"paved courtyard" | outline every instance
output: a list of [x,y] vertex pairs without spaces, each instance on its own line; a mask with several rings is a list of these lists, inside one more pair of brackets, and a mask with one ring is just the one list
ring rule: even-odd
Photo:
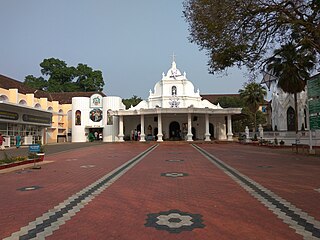
[[43,165],[41,169],[22,169],[0,174],[1,193],[0,198],[0,239],[95,239],[144,240],[181,239],[185,240],[244,239],[320,239],[320,158],[316,156],[308,156],[278,149],[235,144],[165,142],[161,143],[125,143],[65,144],[48,147],[45,160],[50,162]]

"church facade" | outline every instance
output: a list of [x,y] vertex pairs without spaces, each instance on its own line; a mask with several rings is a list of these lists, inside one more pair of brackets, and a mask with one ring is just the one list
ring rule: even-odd
[[162,74],[162,79],[155,84],[154,91],[150,90],[148,99],[142,101],[136,106],[126,109],[120,97],[104,97],[98,94],[93,95],[89,98],[85,97],[76,97],[72,99],[72,142],[82,142],[87,141],[87,137],[92,131],[102,133],[102,141],[109,142],[122,141],[132,139],[141,141],[154,140],[160,142],[164,140],[184,140],[189,141],[198,140],[211,141],[212,139],[232,141],[232,129],[231,116],[242,112],[240,108],[222,108],[218,105],[214,105],[200,96],[199,90],[195,91],[194,86],[187,78],[185,71],[182,75],[174,60],[171,67],[167,72]]

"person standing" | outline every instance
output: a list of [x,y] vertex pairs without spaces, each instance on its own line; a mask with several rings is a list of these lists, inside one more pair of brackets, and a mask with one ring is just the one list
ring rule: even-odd
[[101,131],[99,134],[99,140],[102,141],[103,139],[103,135]]
[[21,136],[17,133],[15,138],[16,142],[16,148],[19,148],[21,145]]
[[92,142],[94,141],[95,137],[93,133],[91,131],[88,136],[89,141]]
[[1,133],[0,134],[0,146],[1,150],[4,150],[5,149],[4,144],[5,140]]

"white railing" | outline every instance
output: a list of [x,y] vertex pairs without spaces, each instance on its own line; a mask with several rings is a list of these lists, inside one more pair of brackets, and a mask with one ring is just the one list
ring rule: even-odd
[[[315,130],[317,131],[299,131],[297,135],[295,131],[264,131],[261,137],[261,133],[259,131],[255,133],[249,131],[249,139],[253,139],[255,134],[257,135],[257,139],[260,140],[262,139],[267,141],[274,142],[277,138],[277,142],[284,141],[285,145],[291,145],[295,143],[304,144],[310,145],[310,140],[313,147],[314,146],[320,146],[320,130]],[[245,135],[245,133],[241,133],[241,135]],[[310,139],[310,135],[311,133],[311,137]]]

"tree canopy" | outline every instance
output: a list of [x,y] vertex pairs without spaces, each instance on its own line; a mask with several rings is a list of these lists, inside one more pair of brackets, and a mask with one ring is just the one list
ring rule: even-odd
[[44,59],[40,64],[41,70],[42,75],[48,77],[47,81],[43,76],[35,77],[31,75],[26,76],[24,83],[30,86],[40,90],[46,90],[50,92],[69,92],[82,91],[86,92],[91,91],[103,91],[104,83],[101,70],[94,70],[90,67],[85,64],[79,63],[77,67],[69,66],[63,61],[58,59],[52,58],[48,59]]
[[217,72],[236,65],[240,66],[245,65],[251,69],[255,70],[264,64],[267,59],[272,56],[272,50],[293,41],[300,47],[311,49],[318,58],[320,51],[320,0],[223,0],[185,0],[184,5],[184,15],[186,20],[189,24],[190,37],[190,41],[199,45],[201,50],[206,50],[209,58],[208,66],[211,73]]
[[247,106],[249,110],[253,113],[254,117],[254,131],[256,131],[256,126],[257,124],[256,119],[256,115],[259,108],[260,104],[264,103],[264,98],[266,97],[267,93],[265,87],[255,82],[250,82],[245,84],[244,89],[240,89],[239,92],[240,96],[243,101]]
[[298,47],[298,49],[294,43],[289,43],[274,51],[274,56],[270,58],[267,62],[267,67],[268,71],[272,73],[278,80],[278,85],[283,91],[287,93],[294,94],[295,114],[295,126],[296,134],[298,131],[298,111],[297,94],[305,89],[306,81],[309,77],[310,71],[314,68],[316,60],[314,54],[307,49],[303,47]]
[[126,109],[128,109],[132,106],[135,106],[142,101],[142,98],[139,97],[135,95],[133,95],[133,97],[127,99],[123,99],[122,101],[123,103],[126,107]]

